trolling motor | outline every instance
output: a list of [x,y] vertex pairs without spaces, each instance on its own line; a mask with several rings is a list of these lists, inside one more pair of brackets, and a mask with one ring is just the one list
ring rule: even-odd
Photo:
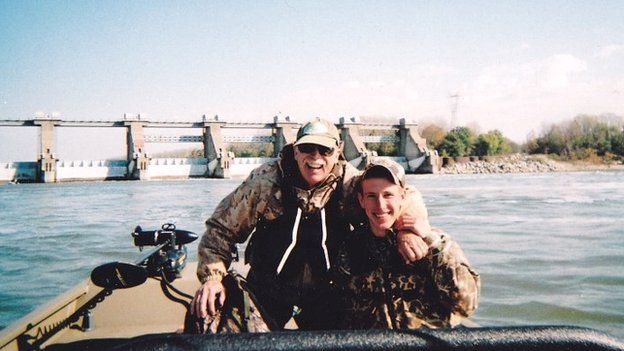
[[173,301],[181,304],[188,308],[193,297],[179,290],[170,283],[181,276],[181,271],[186,266],[187,250],[185,245],[192,242],[198,238],[198,235],[189,231],[176,229],[175,225],[171,223],[164,223],[160,230],[144,230],[138,225],[131,234],[134,239],[134,243],[142,252],[144,246],[155,246],[146,252],[136,261],[134,267],[142,269],[146,277],[151,277],[160,281],[161,288],[166,297]]
[[164,223],[160,230],[144,230],[138,225],[131,234],[134,239],[134,245],[138,247],[142,251],[144,246],[156,246],[148,251],[140,258],[136,262],[137,265],[144,266],[147,270],[148,275],[152,277],[164,275],[165,279],[170,282],[179,277],[181,270],[186,266],[187,250],[185,245],[192,242],[198,238],[198,235],[192,232],[184,230],[176,229],[175,225],[171,223]]
[[115,262],[106,263],[95,268],[91,273],[90,277],[93,283],[103,289],[68,317],[53,325],[39,328],[37,334],[33,335],[23,333],[18,338],[18,350],[23,351],[40,350],[43,343],[63,329],[70,328],[86,331],[90,329],[91,321],[91,315],[90,310],[94,308],[115,290],[131,288],[143,284],[150,277],[160,280],[162,291],[169,299],[182,304],[188,309],[189,302],[172,294],[172,291],[184,298],[189,299],[193,297],[178,290],[170,282],[181,275],[179,274],[186,264],[187,251],[185,245],[197,239],[198,235],[189,231],[176,229],[174,224],[166,223],[158,230],[144,230],[138,225],[131,234],[134,239],[134,243],[142,252],[144,246],[154,246],[133,263]]

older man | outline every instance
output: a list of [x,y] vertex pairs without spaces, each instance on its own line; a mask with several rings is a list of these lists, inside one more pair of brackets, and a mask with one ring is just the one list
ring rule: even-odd
[[[336,127],[328,121],[317,119],[307,123],[298,131],[296,142],[283,148],[280,160],[260,166],[235,190],[220,202],[213,214],[206,222],[207,229],[199,245],[198,277],[202,283],[192,303],[192,310],[199,317],[214,315],[225,300],[226,292],[221,282],[231,262],[231,248],[233,243],[242,243],[254,232],[246,251],[250,266],[247,281],[258,301],[278,328],[282,328],[293,315],[293,308],[298,306],[295,319],[300,329],[328,329],[336,327],[337,299],[328,273],[339,244],[355,218],[347,214],[355,205],[354,179],[360,173],[341,157],[342,147]],[[425,208],[419,193],[412,191],[413,206],[411,212],[413,216],[424,218],[424,225],[407,221],[402,228],[415,233],[429,231]],[[424,255],[418,244],[422,239],[416,235],[405,235],[405,245],[398,250],[407,261],[416,260]]]

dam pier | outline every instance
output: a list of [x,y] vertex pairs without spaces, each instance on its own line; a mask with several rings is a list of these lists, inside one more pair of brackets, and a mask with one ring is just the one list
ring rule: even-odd
[[[301,124],[277,116],[269,123],[222,122],[217,116],[210,118],[203,117],[199,122],[163,122],[142,120],[140,115],[125,115],[121,121],[85,121],[65,120],[48,116],[21,120],[0,120],[0,127],[34,127],[38,129],[38,153],[35,161],[0,162],[0,182],[48,182],[107,180],[135,180],[244,177],[254,168],[277,157],[283,146],[294,141]],[[393,143],[399,154],[389,157],[402,165],[408,173],[437,173],[442,165],[436,151],[427,148],[425,139],[420,136],[417,124],[401,118],[397,124],[364,123],[355,118],[341,118],[337,125],[344,143],[344,157],[357,168],[362,168],[379,155],[367,148],[368,143]],[[56,156],[57,129],[78,127],[85,128],[125,128],[126,159],[106,160],[71,160]],[[203,157],[174,158],[154,157],[147,151],[151,143],[203,143]],[[226,148],[233,143],[271,144],[271,157],[238,157]],[[158,132],[167,129],[193,129],[193,135],[164,135]]]

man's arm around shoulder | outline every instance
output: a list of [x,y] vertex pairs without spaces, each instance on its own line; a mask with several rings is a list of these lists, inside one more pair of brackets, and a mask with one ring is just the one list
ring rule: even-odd
[[430,259],[433,279],[438,289],[441,294],[442,302],[448,305],[454,313],[458,314],[464,317],[470,316],[478,306],[480,291],[480,276],[471,266],[459,244],[449,236],[443,233],[438,229],[433,230],[440,238],[439,244],[431,250],[428,258]]

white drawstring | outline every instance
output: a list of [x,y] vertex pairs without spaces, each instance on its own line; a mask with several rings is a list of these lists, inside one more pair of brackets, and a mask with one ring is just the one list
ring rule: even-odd
[[279,274],[283,268],[283,267],[291,252],[295,246],[297,241],[297,233],[300,220],[302,212],[300,208],[297,208],[297,213],[295,221],[293,226],[291,243],[286,250],[277,268],[277,274]]
[[[297,243],[297,239],[298,229],[302,212],[300,208],[297,208],[297,213],[293,227],[291,237],[291,242],[280,261],[280,262],[277,268],[277,274],[279,274],[283,268],[290,254],[296,245]],[[321,211],[322,235],[322,243],[321,243],[326,263],[326,267],[329,271],[330,267],[330,263],[328,251],[326,243],[327,239],[327,232],[325,211],[324,207]]]
[[322,246],[325,257],[327,270],[331,269],[330,268],[330,264],[328,252],[326,244],[327,236],[327,232],[325,214],[325,210],[323,207],[321,210],[322,231]]

